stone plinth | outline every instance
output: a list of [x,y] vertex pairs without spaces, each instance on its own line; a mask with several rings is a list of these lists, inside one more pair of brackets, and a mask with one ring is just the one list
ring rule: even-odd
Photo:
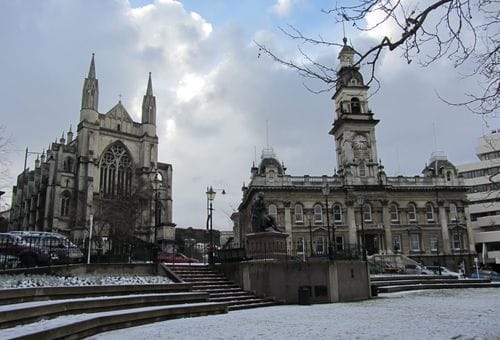
[[272,231],[266,231],[255,233],[247,234],[247,256],[253,259],[281,259],[287,256],[287,247],[286,240],[289,234]]

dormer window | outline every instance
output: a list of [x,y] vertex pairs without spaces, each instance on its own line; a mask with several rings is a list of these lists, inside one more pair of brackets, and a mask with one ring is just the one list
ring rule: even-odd
[[357,114],[361,113],[360,102],[358,98],[357,97],[353,97],[351,100],[351,113]]

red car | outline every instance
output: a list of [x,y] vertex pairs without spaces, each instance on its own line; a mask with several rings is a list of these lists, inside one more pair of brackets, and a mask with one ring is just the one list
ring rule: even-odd
[[197,259],[188,257],[185,255],[181,253],[174,253],[162,252],[158,254],[158,261],[160,262],[173,263],[196,263],[201,262]]

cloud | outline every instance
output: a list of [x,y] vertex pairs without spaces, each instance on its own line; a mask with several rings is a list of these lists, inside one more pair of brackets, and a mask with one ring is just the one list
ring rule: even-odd
[[295,0],[277,0],[277,2],[271,7],[271,11],[277,15],[280,16],[285,17],[290,15],[293,9],[294,4]]

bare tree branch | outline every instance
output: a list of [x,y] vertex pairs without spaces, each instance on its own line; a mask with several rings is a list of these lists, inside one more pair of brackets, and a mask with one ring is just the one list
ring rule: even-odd
[[[486,115],[493,115],[499,110],[500,74],[499,68],[500,0],[429,0],[421,2],[403,2],[399,0],[356,0],[346,5],[327,10],[322,9],[323,13],[333,15],[337,24],[348,23],[357,30],[364,32],[373,32],[384,24],[397,31],[396,38],[385,35],[377,43],[363,51],[356,51],[358,58],[354,67],[368,66],[370,72],[366,84],[378,83],[376,77],[377,65],[383,53],[400,50],[407,63],[411,63],[416,57],[423,68],[444,58],[451,60],[455,68],[467,71],[469,77],[476,77],[481,88],[476,93],[465,93],[465,100],[454,102],[450,100],[444,100],[447,104],[464,106],[474,113]],[[290,25],[286,28],[280,28],[283,34],[292,40],[299,42],[300,61],[286,60],[261,43],[256,42],[259,50],[278,62],[297,71],[303,78],[320,80],[325,86],[317,91],[305,84],[306,88],[315,93],[327,91],[335,87],[338,80],[337,73],[332,65],[325,65],[318,62],[305,51],[304,46],[313,46],[323,48],[343,47],[341,43],[330,42],[322,38],[312,38],[305,35],[298,29]],[[377,12],[381,17],[373,23],[373,16],[369,27],[367,17]],[[468,71],[472,66],[472,72]],[[425,54],[420,53],[425,50]]]

